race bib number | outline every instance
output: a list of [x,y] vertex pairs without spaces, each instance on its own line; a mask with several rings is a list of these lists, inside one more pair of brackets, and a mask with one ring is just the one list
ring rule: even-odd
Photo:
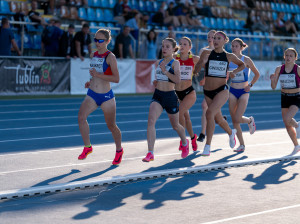
[[90,64],[91,69],[94,68],[95,68],[97,72],[102,73],[103,73],[103,68],[104,58],[101,58],[93,57]]
[[280,74],[279,80],[281,85],[281,88],[287,89],[291,89],[296,88],[296,85],[295,74]]
[[242,71],[238,72],[232,80],[233,81],[237,82],[241,82],[245,81],[244,77],[244,73],[245,72]]
[[227,74],[227,68],[228,62],[223,61],[219,61],[211,60],[209,61],[208,74],[209,76],[213,76],[222,78],[226,78]]
[[182,80],[190,80],[192,76],[193,68],[192,66],[187,66],[184,65],[180,66],[181,81]]
[[[168,77],[164,74],[163,73],[160,67],[159,66],[156,70],[156,80],[159,81],[168,81]],[[168,70],[167,68],[168,66],[165,68]]]

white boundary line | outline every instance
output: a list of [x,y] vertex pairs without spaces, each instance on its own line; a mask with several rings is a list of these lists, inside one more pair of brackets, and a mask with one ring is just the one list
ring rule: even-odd
[[240,161],[230,161],[232,162],[214,164],[191,167],[180,168],[148,172],[132,174],[116,177],[110,177],[87,181],[81,181],[51,185],[35,187],[30,188],[22,189],[9,190],[0,192],[0,201],[2,200],[19,198],[54,193],[90,188],[113,184],[118,184],[135,181],[151,179],[163,177],[183,175],[187,174],[214,171],[228,169],[226,168],[239,167],[249,165],[255,165],[263,163],[267,163],[281,161],[288,161],[298,159],[300,159],[300,155],[289,155],[291,156],[278,157],[259,159],[252,159]]
[[289,206],[273,209],[267,210],[260,212],[252,213],[244,215],[234,217],[230,218],[222,219],[223,220],[218,220],[210,222],[206,222],[202,224],[214,224],[218,223],[225,222],[233,220],[240,219],[253,216],[260,215],[273,212],[289,209],[294,208],[300,207],[300,204],[295,205]]

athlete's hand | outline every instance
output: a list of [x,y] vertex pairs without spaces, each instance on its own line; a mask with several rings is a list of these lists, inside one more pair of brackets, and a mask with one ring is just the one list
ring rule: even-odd
[[154,80],[153,83],[154,87],[158,86],[157,85],[157,80]]
[[244,88],[245,92],[250,92],[251,87],[249,85]]
[[93,68],[89,70],[89,72],[92,77],[96,77],[98,73],[95,68]]
[[237,75],[235,74],[231,71],[230,73],[229,71],[229,77],[232,78],[233,78]]
[[275,74],[271,74],[270,77],[271,82],[272,81],[275,80]]
[[199,83],[200,86],[204,86],[205,84],[205,78],[203,78]]
[[89,88],[90,86],[90,82],[88,80],[85,84],[85,88]]
[[166,64],[165,60],[161,62],[160,67],[163,73],[165,74],[166,72]]

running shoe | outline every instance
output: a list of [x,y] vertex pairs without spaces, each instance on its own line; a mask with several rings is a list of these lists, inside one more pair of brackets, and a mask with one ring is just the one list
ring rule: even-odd
[[210,145],[205,145],[204,149],[201,155],[204,156],[210,156]]
[[293,152],[290,154],[293,155],[297,153],[300,152],[300,145],[296,145],[298,146],[295,146]]
[[142,161],[145,162],[149,162],[154,160],[154,155],[150,152],[148,152],[146,156]]
[[249,124],[248,123],[249,129],[250,134],[252,134],[256,131],[256,127],[255,122],[253,117],[251,115],[250,120],[251,120]]
[[189,140],[187,139],[186,138],[187,144],[188,145],[184,146],[181,144],[180,145],[180,150],[182,151],[181,156],[182,158],[186,158],[188,156],[189,152]]
[[236,129],[232,129],[232,133],[233,134],[229,135],[229,143],[231,148],[234,148],[236,144],[236,140],[235,137],[237,130]]
[[198,146],[197,145],[197,136],[198,135],[194,134],[194,138],[192,139],[191,140],[192,147],[193,151],[197,151]]
[[198,138],[197,141],[203,142],[205,138],[205,135],[202,133],[200,133]]
[[182,141],[180,139],[180,142],[179,149],[177,150],[181,151],[182,149],[181,150]]
[[297,122],[298,126],[296,129],[295,127],[297,138],[300,138],[300,122]]
[[240,145],[237,149],[234,150],[234,152],[243,152],[245,150],[245,146],[244,145]]
[[112,163],[114,165],[119,165],[121,163],[122,159],[123,152],[123,148],[120,149],[122,150],[118,152],[117,150],[116,153],[116,154],[114,159]]
[[92,153],[93,149],[92,150],[92,146],[90,147],[84,147],[83,152],[79,155],[78,159],[81,160],[85,159],[86,158],[88,154]]

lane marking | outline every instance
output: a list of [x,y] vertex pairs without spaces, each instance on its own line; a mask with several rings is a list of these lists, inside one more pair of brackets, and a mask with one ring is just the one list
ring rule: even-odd
[[[0,175],[3,175],[13,173],[23,172],[39,170],[43,170],[50,169],[67,167],[78,166],[83,166],[88,165],[99,164],[109,162],[110,164],[111,160],[104,160],[102,161],[93,162],[85,163],[74,163],[65,165],[46,167],[42,167],[19,170],[9,171],[0,172]],[[247,145],[248,149],[250,147],[264,146],[277,145],[290,143],[290,141],[283,141],[285,142],[267,143]],[[163,154],[157,154],[154,156],[159,157],[166,157],[170,156],[179,155],[182,153],[178,152],[177,153]],[[143,156],[139,156],[137,157],[127,158],[123,158],[123,161],[127,161],[141,159],[145,157]],[[223,150],[233,150],[229,147],[222,147]],[[195,151],[198,152],[199,154],[199,151]]]
[[210,222],[206,222],[202,224],[214,224],[224,222],[240,219],[246,218],[248,217],[260,215],[268,213],[276,212],[278,211],[290,209],[300,207],[300,204],[295,205],[289,206],[273,209],[267,210],[259,212],[253,213],[248,214],[234,217],[230,218],[222,219],[223,220],[218,220]]
[[288,161],[298,159],[300,159],[300,155],[294,155],[292,156],[276,157],[260,159],[251,159],[240,161],[232,161],[224,163],[220,163],[190,167],[179,168],[146,172],[130,174],[122,176],[110,177],[89,180],[72,182],[57,184],[34,187],[28,188],[9,190],[4,191],[0,192],[0,200],[5,200],[13,198],[19,198],[52,193],[64,192],[74,190],[92,188],[101,186],[105,185],[116,184],[120,184],[128,182],[158,178],[183,175],[194,173],[198,173],[216,171],[224,170],[230,168],[254,165],[262,163],[267,163],[281,161]]
[[[12,139],[0,140],[0,143],[13,142],[26,141],[30,141],[46,139],[68,138],[76,137],[80,137],[82,135],[78,134],[73,134],[75,135],[54,136],[48,136],[42,137],[28,138],[16,139]],[[146,129],[142,129],[140,130],[130,130],[122,131],[122,134],[127,133],[134,133],[147,132],[147,130]],[[282,119],[278,120],[274,120],[260,121],[255,121],[256,124],[272,123],[277,122],[282,122]],[[111,134],[111,132],[100,132],[96,133],[90,133],[90,136],[107,135]],[[156,131],[164,131],[168,130],[169,131],[174,129],[170,127],[168,128],[156,128]],[[201,125],[193,125],[193,128],[201,128]],[[232,125],[232,122],[228,122],[229,125]],[[146,119],[145,122],[147,122]],[[164,119],[167,120],[169,119]]]

